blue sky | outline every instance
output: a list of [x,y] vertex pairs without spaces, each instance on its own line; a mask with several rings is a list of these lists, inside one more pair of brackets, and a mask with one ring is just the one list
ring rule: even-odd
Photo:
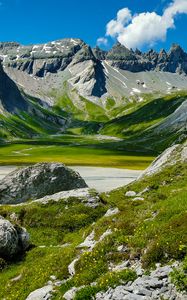
[[[17,41],[23,44],[40,43],[46,42],[52,40],[68,37],[80,38],[92,46],[96,46],[96,42],[99,37],[105,37],[107,23],[116,17],[118,11],[123,8],[130,8],[132,15],[144,12],[155,12],[159,15],[162,15],[164,8],[173,1],[155,0],[93,0],[89,2],[88,0],[46,0],[0,0],[1,3],[0,8],[0,41]],[[151,45],[155,49],[165,48],[168,49],[172,42],[181,44],[182,47],[187,50],[187,36],[186,32],[187,18],[187,14],[178,14],[175,19],[175,29],[168,28],[166,41],[157,41]],[[101,45],[102,48],[109,48],[115,42],[118,37],[108,36],[108,45]],[[143,50],[150,47],[150,45],[139,45]],[[187,1],[187,0],[174,0],[177,1]]]

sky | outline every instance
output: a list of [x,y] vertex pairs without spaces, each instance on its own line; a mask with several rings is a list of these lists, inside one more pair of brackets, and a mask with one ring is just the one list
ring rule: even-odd
[[172,43],[179,43],[187,52],[187,0],[93,0],[89,2],[88,0],[0,0],[0,41],[16,41],[22,44],[33,44],[46,42],[64,38],[80,38],[93,47],[97,44],[104,49],[109,49],[112,45],[118,41],[129,48],[138,48],[142,50],[146,50],[152,48],[159,51],[162,48],[169,49]]

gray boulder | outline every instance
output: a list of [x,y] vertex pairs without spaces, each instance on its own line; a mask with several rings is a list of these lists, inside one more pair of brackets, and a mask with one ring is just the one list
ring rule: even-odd
[[58,163],[40,163],[35,165],[23,168],[18,169],[14,171],[1,180],[0,185],[0,204],[16,204],[24,202],[28,200],[33,200],[57,193],[61,191],[65,191],[75,189],[83,188],[87,187],[87,185],[80,175],[76,172],[62,164]]
[[30,294],[29,295],[26,299],[27,300],[47,300],[51,299],[52,295],[51,294],[53,290],[53,286],[52,285],[48,285],[36,290]]
[[13,256],[19,252],[22,252],[26,250],[29,246],[29,235],[25,229],[17,226],[15,226],[9,222],[9,221],[0,216],[0,256],[3,257],[8,258],[12,258]]

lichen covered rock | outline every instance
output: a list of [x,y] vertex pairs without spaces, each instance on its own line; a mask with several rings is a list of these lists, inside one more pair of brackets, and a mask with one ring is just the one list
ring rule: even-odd
[[58,163],[40,163],[35,165],[23,168],[18,169],[14,171],[5,177],[0,183],[0,204],[16,204],[36,199],[41,198],[47,195],[51,195],[57,193],[61,191],[65,191],[75,189],[83,188],[87,187],[87,185],[80,175],[76,172],[62,164]]

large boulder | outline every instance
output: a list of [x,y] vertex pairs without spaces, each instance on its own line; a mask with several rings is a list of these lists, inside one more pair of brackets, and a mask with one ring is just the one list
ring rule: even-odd
[[0,257],[7,258],[11,258],[18,253],[24,252],[29,246],[29,235],[25,229],[17,226],[15,226],[7,220],[0,216]]
[[5,177],[0,183],[0,204],[16,204],[24,202],[28,200],[34,200],[43,197],[47,195],[51,195],[61,191],[65,191],[75,189],[84,188],[88,186],[82,178],[78,173],[67,167],[63,164],[57,163],[40,163],[35,165],[23,168],[18,169],[14,171]]

